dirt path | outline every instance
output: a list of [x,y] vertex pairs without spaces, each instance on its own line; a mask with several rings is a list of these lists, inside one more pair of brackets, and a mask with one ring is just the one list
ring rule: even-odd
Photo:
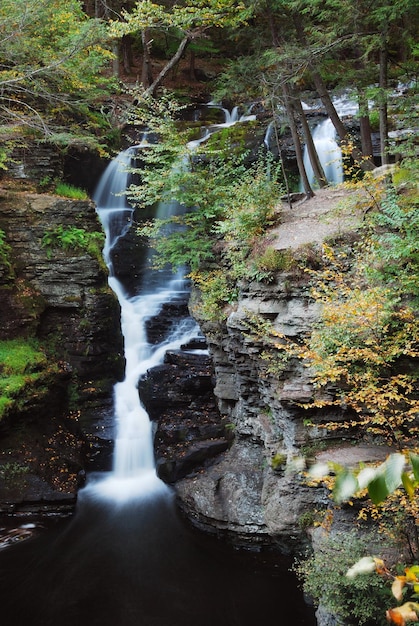
[[348,190],[342,186],[319,189],[313,198],[296,202],[290,207],[284,203],[282,210],[282,220],[280,225],[271,232],[275,238],[272,244],[276,249],[297,248],[304,244],[321,243],[326,238],[342,234],[346,232],[356,230],[361,223],[362,214],[350,207],[350,201],[355,202],[359,191]]

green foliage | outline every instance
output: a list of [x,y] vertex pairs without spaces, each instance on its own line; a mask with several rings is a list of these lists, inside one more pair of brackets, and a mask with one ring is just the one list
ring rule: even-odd
[[102,257],[102,250],[104,242],[104,235],[100,232],[89,232],[82,228],[78,228],[73,226],[66,228],[62,225],[59,225],[45,233],[42,239],[42,247],[46,248],[50,256],[52,248],[61,248],[65,250],[70,250],[86,252],[101,261]]
[[399,293],[408,293],[417,299],[419,294],[419,196],[413,182],[419,178],[417,164],[405,162],[405,176],[409,176],[412,188],[402,182],[403,193],[398,194],[395,185],[388,185],[380,204],[380,210],[371,214],[371,223],[374,228],[374,232],[371,237],[371,246],[370,253],[365,256],[371,278],[381,281]]
[[[364,234],[357,246],[334,248],[323,244],[323,259],[321,269],[304,268],[312,280],[312,296],[319,306],[320,318],[307,340],[295,340],[275,330],[270,322],[249,315],[248,326],[253,337],[262,342],[261,358],[267,361],[267,371],[279,377],[290,365],[293,359],[299,359],[313,370],[313,400],[305,404],[305,408],[336,407],[340,420],[331,420],[321,426],[331,431],[347,429],[362,435],[373,435],[380,441],[385,441],[401,448],[413,439],[418,431],[419,400],[417,393],[419,373],[416,362],[419,352],[419,321],[417,313],[417,285],[419,281],[419,268],[417,262],[417,210],[415,197],[406,190],[396,196],[392,187],[385,187],[387,193],[381,195],[381,207],[375,199],[376,208],[368,220]],[[346,411],[346,420],[342,420],[342,409]],[[382,180],[375,183],[377,188],[383,184]]]
[[34,0],[28,3],[24,0],[2,0],[0,7],[0,28],[2,35],[0,46],[0,57],[2,61],[0,72],[1,95],[0,100],[0,122],[34,130],[41,136],[51,140],[62,130],[71,131],[70,124],[75,123],[74,130],[78,135],[86,133],[89,122],[88,108],[100,97],[105,94],[110,83],[101,72],[113,57],[106,48],[107,35],[103,23],[98,20],[87,19],[78,0]]
[[387,623],[383,607],[390,597],[390,591],[383,586],[382,581],[374,572],[353,578],[347,577],[345,574],[355,561],[365,555],[367,540],[383,548],[383,540],[373,536],[360,538],[354,531],[326,536],[322,541],[321,549],[307,559],[298,564],[295,568],[297,574],[302,581],[304,592],[313,597],[316,602],[321,602],[323,606],[346,623],[356,626],[383,626]]
[[162,29],[175,28],[185,32],[197,29],[206,29],[210,27],[232,28],[241,25],[251,14],[251,9],[245,7],[243,3],[229,0],[194,0],[194,2],[187,2],[167,8],[162,4],[154,3],[147,0],[138,1],[133,10],[129,12],[123,9],[121,13],[124,21],[113,21],[110,28],[111,36],[120,37],[129,33],[134,33],[149,28],[158,28]]
[[78,200],[88,200],[88,194],[82,189],[80,189],[70,184],[60,182],[55,185],[55,193],[58,195]]
[[[403,454],[397,453],[389,455],[385,461],[377,466],[360,464],[357,469],[349,469],[334,463],[314,465],[310,470],[310,475],[324,478],[330,470],[335,478],[332,482],[334,500],[339,503],[357,498],[364,500],[366,490],[374,506],[370,506],[370,515],[379,525],[379,532],[408,547],[412,558],[417,559],[419,548],[417,529],[419,514],[417,502],[417,494],[419,487],[419,457],[416,453],[411,452]],[[387,610],[385,614],[387,621],[402,626],[407,622],[416,621],[419,610],[418,596],[419,590],[419,565],[407,566],[403,563],[394,563],[393,568],[399,573],[393,574],[381,559],[369,556],[363,556],[349,568],[345,575],[346,580],[354,580],[375,573],[384,590],[392,580],[391,593],[399,604]],[[359,514],[358,519],[367,519],[365,507]],[[309,577],[304,563],[302,570]],[[379,616],[384,615],[385,604]]]
[[[327,404],[347,407],[356,412],[356,418],[343,424],[345,428],[360,427],[373,434],[383,436],[396,445],[400,445],[414,435],[419,407],[416,390],[419,373],[407,364],[407,359],[416,359],[419,354],[419,326],[417,314],[417,284],[419,279],[418,250],[418,213],[417,204],[410,194],[397,195],[394,186],[386,186],[375,211],[370,214],[365,234],[354,252],[352,259],[334,252],[331,248],[324,247],[325,265],[320,271],[311,271],[314,282],[313,295],[322,307],[321,320],[312,334],[309,349],[303,354],[315,371],[315,384],[318,390],[314,405],[321,406]],[[323,393],[331,384],[337,385],[340,390],[333,401]],[[339,428],[338,423],[328,423],[327,428]],[[384,183],[377,181],[377,188]]]
[[268,245],[259,255],[256,246],[252,249],[250,266],[248,271],[249,277],[261,282],[270,282],[274,279],[276,274],[281,271],[286,271],[292,268],[296,264],[292,255],[289,251],[278,250]]
[[157,253],[154,265],[161,268],[168,264],[175,268],[182,266],[189,268],[191,278],[201,290],[203,298],[203,314],[214,316],[224,304],[231,303],[236,296],[238,280],[253,277],[258,272],[269,278],[274,270],[273,253],[266,253],[265,266],[256,267],[251,255],[255,244],[275,217],[276,204],[282,190],[278,183],[279,166],[263,155],[252,165],[246,164],[244,155],[237,156],[223,145],[222,150],[211,149],[205,144],[200,148],[191,150],[185,132],[178,128],[173,118],[179,109],[169,100],[166,106],[152,102],[138,111],[140,123],[147,121],[147,126],[160,137],[160,141],[147,147],[141,154],[142,167],[135,171],[140,175],[141,183],[130,188],[129,197],[142,208],[159,203],[157,215],[173,202],[179,203],[183,209],[176,215],[157,219],[140,227],[139,232],[149,238]]
[[20,484],[25,475],[29,472],[29,467],[16,462],[3,463],[5,464],[0,465],[0,477],[3,481],[7,481],[9,485]]
[[25,340],[21,339],[6,341],[0,341],[0,422],[13,406],[19,406],[24,403],[25,396],[54,371],[57,371],[57,367],[51,363],[47,356],[38,343],[32,339]]

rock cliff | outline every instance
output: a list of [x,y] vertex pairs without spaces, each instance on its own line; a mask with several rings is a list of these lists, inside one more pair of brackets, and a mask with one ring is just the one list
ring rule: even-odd
[[236,544],[249,545],[274,545],[287,553],[304,543],[303,522],[305,514],[320,505],[324,494],[304,486],[290,469],[294,461],[310,443],[303,421],[305,416],[296,404],[307,400],[311,393],[309,373],[296,364],[288,366],[280,376],[269,375],[263,355],[263,344],[252,336],[246,323],[253,311],[274,322],[276,328],[289,335],[304,334],[316,318],[316,307],[310,299],[305,286],[291,289],[287,286],[288,277],[284,274],[273,284],[251,283],[243,286],[238,304],[225,323],[218,326],[201,321],[201,327],[206,337],[214,366],[215,384],[214,392],[221,415],[229,422],[233,438],[231,445],[203,474],[194,474],[177,482],[176,488],[181,506],[185,513],[198,527],[227,536]]
[[[311,297],[308,273],[294,271],[279,271],[274,282],[267,284],[259,282],[243,283],[238,301],[225,320],[217,323],[197,319],[207,341],[213,369],[214,389],[220,421],[229,433],[228,448],[202,466],[191,468],[188,475],[176,477],[175,487],[181,509],[197,528],[225,537],[234,544],[250,547],[269,545],[289,554],[302,549],[310,540],[307,531],[318,510],[325,509],[331,504],[324,489],[308,487],[302,478],[300,462],[302,457],[311,461],[321,455],[333,454],[350,465],[364,460],[384,458],[388,450],[369,446],[355,446],[340,432],[329,432],[317,426],[331,419],[330,408],[306,410],[299,405],[312,399],[311,371],[292,358],[273,373],[262,339],[250,329],[253,315],[272,324],[275,330],[292,339],[303,340],[311,330],[319,315],[318,306]],[[338,219],[333,211],[340,197],[340,191],[324,190],[312,201],[290,208],[284,207],[281,225],[273,235],[277,249],[291,252],[309,265],[318,262],[321,242],[327,237],[340,238],[343,242],[355,236],[358,223],[354,216],[341,211]],[[196,317],[199,308],[194,305],[200,294],[194,293],[190,301],[190,307]],[[338,525],[349,515],[349,524],[353,523],[352,511],[340,513]],[[345,415],[333,408],[333,421]],[[313,425],[308,429],[305,424],[307,417]],[[198,414],[194,427],[199,428],[200,419]]]
[[[99,255],[95,257],[81,248],[64,249],[43,247],[42,241],[45,234],[56,226],[82,229],[88,232],[99,232],[101,228],[92,201],[76,201],[54,195],[32,193],[26,190],[16,191],[16,183],[0,189],[0,227],[8,253],[0,268],[0,340],[34,337],[43,342],[51,358],[59,366],[59,373],[48,380],[42,391],[36,389],[23,407],[11,407],[1,423],[0,464],[10,470],[23,467],[25,471],[2,495],[4,511],[35,509],[58,501],[73,504],[88,450],[88,441],[82,433],[79,421],[80,415],[91,402],[100,403],[102,398],[109,397],[111,386],[123,372],[122,341],[119,326],[119,306],[107,283],[107,272]],[[90,436],[94,444],[94,427]]]

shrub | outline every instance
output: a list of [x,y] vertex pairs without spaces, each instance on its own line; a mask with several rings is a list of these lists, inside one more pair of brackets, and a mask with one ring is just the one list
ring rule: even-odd
[[304,592],[311,596],[316,603],[320,602],[327,610],[336,615],[347,623],[356,626],[384,626],[387,622],[383,608],[389,600],[390,596],[389,588],[383,587],[382,579],[374,572],[353,578],[345,576],[348,570],[355,562],[367,554],[367,543],[379,543],[382,550],[383,540],[372,535],[362,539],[353,532],[326,536],[320,548],[315,554],[300,562],[294,568],[298,577],[302,581]]
[[104,234],[101,232],[89,232],[84,229],[72,226],[65,228],[62,224],[46,232],[42,239],[42,247],[47,248],[47,254],[50,255],[52,248],[61,248],[65,250],[77,250],[86,251],[92,256],[102,262],[102,250],[104,242]]

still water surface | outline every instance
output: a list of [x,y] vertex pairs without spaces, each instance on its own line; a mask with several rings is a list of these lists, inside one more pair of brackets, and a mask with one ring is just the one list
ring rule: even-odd
[[150,498],[141,498],[118,506],[83,495],[82,490],[76,514],[72,520],[46,531],[38,537],[0,551],[0,623],[4,626],[257,626],[273,622],[278,626],[314,626],[316,622],[311,608],[307,607],[292,575],[287,570],[289,565],[270,555],[263,558],[264,564],[250,554],[233,551],[218,540],[204,536],[189,528],[179,516],[171,494],[163,491]]

